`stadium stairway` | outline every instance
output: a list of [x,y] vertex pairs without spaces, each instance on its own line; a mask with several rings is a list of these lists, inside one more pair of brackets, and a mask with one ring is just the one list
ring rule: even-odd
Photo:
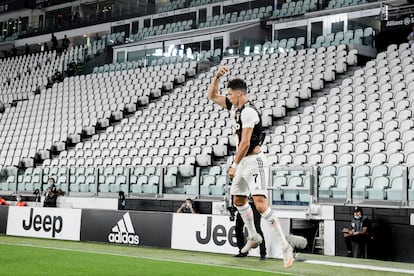
[[111,62],[111,60],[109,60],[113,57],[106,51],[104,51],[92,59],[87,60],[85,61],[85,65],[84,74],[90,74],[93,72],[94,68],[105,65],[106,64]]

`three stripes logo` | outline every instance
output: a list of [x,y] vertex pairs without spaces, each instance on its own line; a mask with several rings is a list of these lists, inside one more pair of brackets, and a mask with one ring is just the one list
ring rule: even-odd
[[134,245],[138,245],[139,243],[139,236],[135,234],[135,231],[133,226],[131,220],[129,213],[127,213],[123,215],[123,216],[112,229],[111,233],[108,236],[108,240],[110,243],[129,244]]

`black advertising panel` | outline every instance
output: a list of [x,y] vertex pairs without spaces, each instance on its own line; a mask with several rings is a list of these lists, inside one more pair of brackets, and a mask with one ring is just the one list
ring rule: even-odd
[[2,234],[6,234],[7,225],[8,215],[8,207],[6,206],[0,206],[0,233]]
[[392,30],[399,29],[404,27],[408,27],[414,25],[414,15],[412,14],[407,14],[403,15],[397,16],[387,19],[389,20],[385,20],[381,21],[381,30]]
[[134,212],[99,210],[83,210],[81,222],[81,241],[93,241],[132,245],[140,245],[160,247],[171,248],[171,242],[172,214],[168,213],[142,212]]

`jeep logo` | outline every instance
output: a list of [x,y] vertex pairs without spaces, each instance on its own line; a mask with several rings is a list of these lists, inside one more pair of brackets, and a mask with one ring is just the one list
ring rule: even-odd
[[30,210],[30,216],[27,220],[23,220],[22,225],[25,230],[29,230],[32,228],[37,232],[43,230],[44,232],[48,232],[52,231],[52,237],[55,237],[56,233],[60,233],[62,231],[63,225],[63,220],[61,216],[54,216],[46,215],[43,219],[41,215],[34,215],[34,210],[32,207]]
[[231,226],[228,232],[224,226],[219,224],[219,225],[214,226],[214,229],[212,226],[212,217],[208,216],[210,217],[207,217],[207,221],[206,228],[204,234],[201,233],[201,231],[196,231],[196,239],[198,243],[203,244],[208,244],[211,240],[212,239],[214,243],[218,246],[223,246],[227,241],[229,242],[231,246],[236,247],[237,245],[235,230],[235,226]]

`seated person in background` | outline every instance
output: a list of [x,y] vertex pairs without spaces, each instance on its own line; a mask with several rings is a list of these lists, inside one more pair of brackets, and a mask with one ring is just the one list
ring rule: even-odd
[[0,205],[7,206],[9,206],[8,202],[2,198],[0,196]]
[[26,202],[22,200],[22,197],[19,193],[16,197],[16,202],[17,200],[16,206],[27,206],[27,203]]
[[368,218],[362,216],[362,209],[359,207],[355,207],[353,211],[353,218],[351,221],[351,228],[343,228],[342,231],[345,241],[347,249],[347,257],[353,257],[352,246],[352,242],[358,243],[359,250],[357,257],[363,257],[365,246],[369,240],[370,222]]
[[61,72],[56,69],[52,77],[52,83],[58,83],[62,81],[63,81],[63,76]]
[[187,198],[185,202],[178,208],[177,213],[191,213],[195,214],[196,213],[193,207],[193,203],[191,199],[189,198]]
[[77,64],[75,62],[73,58],[72,61],[69,63],[67,73],[70,76],[74,76],[76,72],[77,68]]
[[76,65],[77,73],[79,74],[83,73],[83,71],[85,67],[84,63],[78,58]]

